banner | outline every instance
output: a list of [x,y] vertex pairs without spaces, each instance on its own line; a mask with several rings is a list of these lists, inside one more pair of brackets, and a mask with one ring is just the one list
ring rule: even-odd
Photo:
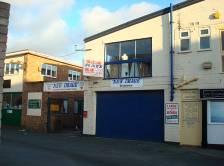
[[115,79],[111,80],[111,87],[115,87],[119,88],[117,87],[123,88],[127,88],[125,87],[129,88],[130,87],[134,88],[143,87],[143,79],[139,78],[127,78],[123,79]]
[[179,111],[178,104],[176,103],[167,103],[166,106],[166,114],[165,116],[167,125],[168,124],[178,124],[179,122]]
[[84,89],[84,81],[69,81],[67,82],[45,82],[44,85],[44,92],[54,92],[69,91],[83,91]]
[[84,76],[99,77],[103,77],[104,74],[103,73],[104,70],[102,69],[104,69],[103,64],[102,62],[93,60],[86,60],[84,61],[83,70],[83,74]]

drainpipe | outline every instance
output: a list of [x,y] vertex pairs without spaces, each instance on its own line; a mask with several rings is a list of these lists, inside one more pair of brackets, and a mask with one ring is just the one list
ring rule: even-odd
[[174,87],[174,75],[173,58],[174,60],[173,56],[174,54],[173,43],[173,6],[171,2],[170,7],[170,101],[172,102],[174,99],[174,92],[175,94]]

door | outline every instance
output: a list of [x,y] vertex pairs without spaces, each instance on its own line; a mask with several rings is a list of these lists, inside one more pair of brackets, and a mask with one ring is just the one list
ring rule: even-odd
[[211,101],[208,101],[207,106],[207,143],[210,144],[220,145],[224,145],[224,100],[215,100]]
[[128,91],[124,92],[101,92],[97,94],[97,107],[96,135],[100,137],[115,138],[119,138],[135,140],[148,140],[160,142],[164,142],[164,98],[163,91]]

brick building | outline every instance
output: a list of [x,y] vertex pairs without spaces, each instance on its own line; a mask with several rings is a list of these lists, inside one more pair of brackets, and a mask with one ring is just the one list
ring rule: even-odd
[[[4,61],[6,49],[7,36],[8,28],[8,23],[9,15],[10,5],[6,3],[2,2],[0,2],[0,84],[2,85],[3,83],[3,77]],[[2,105],[2,87],[0,89],[0,109]],[[0,113],[0,129],[1,127],[1,111]]]
[[[71,128],[73,129],[78,126],[81,128],[83,97],[83,93],[80,86],[83,82],[81,81],[82,77],[81,73],[82,67],[47,55],[27,50],[7,54],[5,64],[3,98],[3,124],[8,125],[22,126],[23,127],[35,131],[43,132],[60,130],[64,128]],[[73,85],[68,88],[54,88],[60,85]],[[45,90],[44,86],[53,88],[49,91]],[[72,86],[77,84],[79,88]]]

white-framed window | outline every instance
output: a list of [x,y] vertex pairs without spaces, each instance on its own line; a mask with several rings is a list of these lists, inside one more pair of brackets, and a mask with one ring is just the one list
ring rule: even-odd
[[181,52],[185,52],[190,51],[191,47],[191,42],[190,31],[188,30],[184,31],[181,31],[180,34],[180,50]]
[[81,73],[73,70],[69,70],[68,73],[68,79],[69,81],[80,80],[81,78]]
[[49,77],[53,77],[56,78],[57,76],[57,66],[46,64],[42,64],[41,67],[41,75]]
[[5,66],[4,74],[7,75],[19,74],[20,65],[19,64],[11,63],[6,63]]
[[221,101],[216,100],[218,101],[208,101],[208,124],[224,124],[224,100],[219,100]]
[[211,47],[210,39],[211,37],[210,29],[208,28],[201,28],[199,29],[200,39],[200,43],[199,41],[200,45],[199,43],[200,50],[204,50],[212,48]]
[[220,34],[221,48],[221,60],[222,66],[221,64],[222,68],[222,72],[224,72],[224,30],[221,30]]

